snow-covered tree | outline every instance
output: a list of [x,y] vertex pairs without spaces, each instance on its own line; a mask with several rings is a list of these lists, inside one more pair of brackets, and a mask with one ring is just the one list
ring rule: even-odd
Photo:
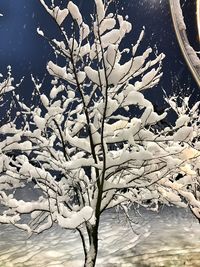
[[[53,2],[49,5],[43,0],[39,0],[45,9],[57,24],[61,39],[49,39],[43,31],[38,28],[38,33],[48,39],[56,54],[56,60],[48,62],[47,69],[52,78],[50,91],[44,93],[42,83],[33,77],[34,89],[31,105],[23,102],[18,95],[14,96],[20,110],[12,122],[1,126],[0,132],[5,138],[1,144],[0,179],[0,202],[4,207],[0,222],[14,225],[31,233],[40,233],[51,228],[54,222],[66,229],[75,229],[79,232],[83,246],[85,258],[84,267],[94,267],[98,250],[98,232],[101,215],[106,210],[120,205],[126,214],[131,202],[155,210],[159,209],[159,203],[171,204],[182,207],[189,206],[196,216],[200,219],[199,180],[198,174],[199,162],[198,142],[199,126],[198,103],[190,109],[187,97],[178,104],[176,96],[166,100],[177,115],[177,119],[173,127],[162,127],[158,124],[168,113],[157,115],[151,102],[144,97],[142,91],[150,89],[158,83],[162,75],[161,66],[164,55],[152,53],[151,47],[139,54],[140,47],[144,34],[144,29],[130,49],[122,48],[124,37],[132,31],[132,26],[123,16],[111,12],[110,7],[113,1],[94,0],[95,12],[86,24],[77,6],[71,0],[63,10]],[[32,194],[22,198],[23,189],[38,193],[32,198]],[[10,156],[11,151],[15,156]],[[26,220],[22,219],[26,214]],[[179,172],[182,176],[178,177]]]

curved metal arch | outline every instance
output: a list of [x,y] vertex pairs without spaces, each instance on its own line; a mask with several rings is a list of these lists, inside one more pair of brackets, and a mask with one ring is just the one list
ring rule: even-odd
[[197,17],[197,21],[198,35],[199,43],[200,41],[200,0],[197,0],[197,6],[196,11]]
[[[179,45],[184,57],[187,64],[193,76],[199,87],[200,89],[200,59],[197,55],[193,48],[191,46],[188,39],[187,35],[186,28],[182,27],[184,25],[180,23],[180,11],[182,14],[181,3],[180,5],[180,0],[169,0],[170,7],[172,19],[175,31]],[[200,5],[200,0],[197,0],[197,13],[198,27],[200,31],[200,9],[199,11]]]

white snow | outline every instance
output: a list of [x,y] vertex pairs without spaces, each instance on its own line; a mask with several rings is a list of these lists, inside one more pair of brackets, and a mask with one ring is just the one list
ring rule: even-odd
[[186,127],[187,123],[189,123],[190,119],[191,118],[187,115],[185,114],[181,116],[176,120],[176,127],[181,127],[185,125]]
[[57,6],[56,6],[53,11],[53,13],[57,23],[59,24],[57,25],[61,25],[67,16],[69,12],[67,8],[66,10],[66,8],[62,10]]
[[102,23],[101,22],[105,16],[105,10],[104,5],[102,0],[95,0],[96,7],[98,19],[98,24]]
[[115,44],[119,42],[120,40],[120,30],[118,29],[114,29],[104,34],[101,39],[102,41],[103,47],[107,47],[110,44]]
[[38,27],[37,29],[37,33],[42,36],[44,36],[44,32]]
[[184,20],[183,13],[181,7],[180,0],[177,0],[173,2],[174,6],[175,6],[176,16],[177,21],[179,29],[182,30],[186,30],[186,26]]
[[75,83],[74,78],[73,80],[73,75],[71,73],[67,73],[66,68],[67,67],[61,67],[51,61],[49,61],[47,65],[47,69],[50,75],[63,79],[73,84]]
[[68,218],[64,218],[62,215],[58,214],[57,215],[58,224],[63,228],[70,229],[74,229],[79,226],[86,221],[88,221],[92,219],[93,213],[94,212],[92,208],[88,206],[86,206],[83,208],[78,212],[76,212],[73,214]]
[[44,106],[44,107],[48,107],[49,105],[49,100],[45,94],[41,94],[40,97],[41,100]]
[[110,30],[111,30],[115,27],[116,21],[114,18],[105,18],[101,23],[99,31],[100,31],[100,34],[103,34],[105,31]]
[[88,38],[89,32],[90,34],[90,29],[88,25],[87,24],[83,22],[82,25],[81,32],[82,30],[81,34],[82,36],[82,40],[84,40],[87,36]]
[[189,57],[192,62],[192,64],[196,67],[200,67],[200,60],[196,52],[192,46],[188,43],[185,43],[185,47],[188,55]]
[[76,5],[71,1],[69,1],[68,6],[67,6],[70,13],[72,17],[77,23],[79,26],[81,25],[83,21],[82,16],[77,5]]
[[178,142],[185,141],[190,141],[192,139],[193,135],[193,129],[192,127],[184,126],[178,130],[177,131],[174,135],[174,141],[180,141]]
[[[167,266],[167,260],[171,262],[170,266],[177,267],[180,259],[180,264],[186,256],[190,259],[184,266],[192,266],[188,263],[195,265],[195,261],[198,265],[199,255],[198,257],[200,243],[199,239],[200,233],[200,226],[188,212],[181,209],[170,208],[170,209],[165,208],[159,213],[145,212],[142,210],[137,214],[132,211],[131,216],[134,221],[139,223],[132,227],[136,233],[132,231],[125,219],[122,219],[122,214],[117,215],[113,212],[107,212],[103,217],[101,222],[99,242],[99,253],[97,263],[97,267],[137,267],[143,264],[148,264],[148,266],[157,266],[156,262],[160,261],[161,266]],[[43,267],[48,266],[53,267],[81,267],[83,264],[83,255],[80,238],[76,232],[55,227],[48,231],[28,239],[25,233],[11,226],[4,225],[0,225],[0,261],[3,267],[19,267],[23,266],[32,267]]]
[[134,57],[140,44],[143,39],[145,31],[145,28],[142,29],[144,30],[142,30],[136,43],[132,48],[132,54]]
[[48,6],[45,2],[44,0],[40,0],[40,2],[49,14],[55,19],[59,26],[60,25],[61,25],[63,21],[64,21],[68,14],[68,9],[66,9],[66,8],[62,10],[57,6],[56,6],[52,9],[48,7]]
[[37,115],[34,115],[34,121],[36,125],[40,130],[44,130],[46,124],[46,120],[43,118]]

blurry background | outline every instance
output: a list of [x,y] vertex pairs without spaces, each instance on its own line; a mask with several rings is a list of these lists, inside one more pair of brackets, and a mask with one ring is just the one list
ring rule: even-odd
[[[25,76],[21,89],[25,98],[31,94],[33,85],[30,81],[30,73],[39,78],[43,78],[46,72],[46,64],[49,59],[54,59],[54,55],[51,48],[48,43],[37,34],[36,29],[39,26],[49,36],[55,36],[56,28],[53,22],[40,3],[40,1],[32,0],[0,0],[0,11],[3,15],[0,19],[0,73],[6,73],[6,65],[12,65],[12,72],[16,82],[18,82],[22,76]],[[192,77],[179,48],[173,27],[168,0],[119,0],[119,11],[129,16],[129,20],[133,25],[133,32],[126,37],[126,43],[130,44],[135,42],[144,25],[146,29],[146,33],[142,45],[143,50],[150,46],[159,52],[164,52],[166,55],[163,66],[163,70],[164,74],[159,85],[145,94],[158,106],[162,105],[163,89],[169,94],[176,92],[192,93],[192,99],[198,99],[199,89]],[[198,36],[196,26],[196,17],[195,12],[196,4],[196,0],[181,0],[183,10],[188,31],[188,37],[193,47],[198,50],[199,48]],[[74,2],[78,4],[85,16],[89,9],[93,7],[93,0],[75,0]]]

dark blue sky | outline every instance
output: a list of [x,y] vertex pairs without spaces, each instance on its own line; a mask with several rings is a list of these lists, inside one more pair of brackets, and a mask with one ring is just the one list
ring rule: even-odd
[[[29,80],[30,73],[42,78],[46,72],[46,63],[54,57],[51,49],[48,43],[39,36],[36,32],[36,28],[40,26],[48,36],[53,36],[56,32],[56,28],[49,16],[45,12],[38,0],[17,0],[17,4],[15,0],[0,0],[0,11],[4,16],[0,18],[0,72],[5,73],[7,64],[11,64],[14,77],[19,78],[25,75],[26,77],[21,89],[24,94],[31,94],[31,84]],[[162,95],[161,89],[163,88],[169,93],[183,88],[185,91],[188,86],[195,91],[194,96],[198,93],[198,88],[190,74],[182,56],[176,40],[169,9],[169,5],[167,0],[120,0],[120,11],[129,16],[129,21],[133,22],[133,31],[126,40],[127,43],[135,42],[138,35],[144,25],[146,29],[145,39],[141,47],[145,50],[147,46],[157,47],[158,51],[166,54],[163,67],[164,75],[158,87],[149,93],[154,100],[159,99],[157,95]],[[74,0],[83,9],[83,14],[87,17],[86,13],[92,6],[93,0]],[[189,26],[189,30],[194,29],[192,18],[193,6],[189,4],[187,7],[187,23]],[[190,38],[193,39],[193,33],[190,32]],[[185,2],[193,2],[189,0]],[[125,8],[121,9],[122,5]]]

